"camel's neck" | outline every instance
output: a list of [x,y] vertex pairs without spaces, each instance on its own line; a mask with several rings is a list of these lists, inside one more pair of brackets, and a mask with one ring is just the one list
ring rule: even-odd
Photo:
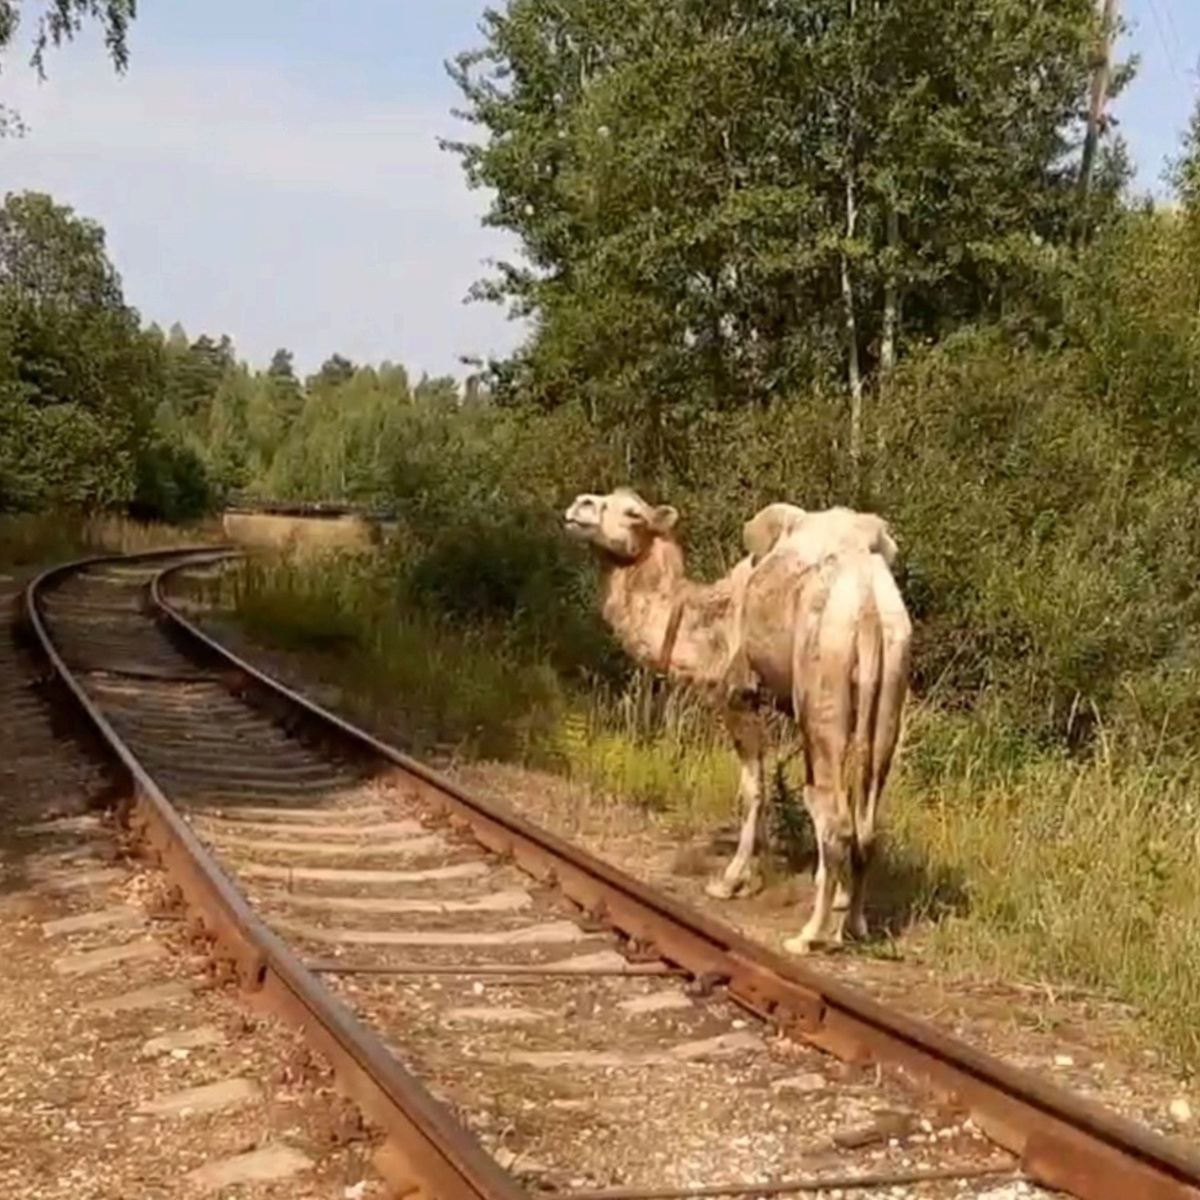
[[691,606],[712,587],[692,581],[686,577],[684,555],[678,544],[658,538],[647,555],[634,564],[607,564],[603,604],[603,617],[617,635],[626,651],[640,664],[669,670],[670,674],[693,678],[707,670],[708,664],[698,662],[690,634]]

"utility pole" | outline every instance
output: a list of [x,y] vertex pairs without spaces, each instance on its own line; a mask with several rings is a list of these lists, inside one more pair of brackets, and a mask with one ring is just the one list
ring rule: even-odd
[[1117,0],[1099,0],[1100,38],[1095,60],[1080,171],[1079,186],[1081,200],[1086,201],[1092,177],[1100,133],[1106,119],[1105,109],[1111,72],[1113,38],[1117,17]]

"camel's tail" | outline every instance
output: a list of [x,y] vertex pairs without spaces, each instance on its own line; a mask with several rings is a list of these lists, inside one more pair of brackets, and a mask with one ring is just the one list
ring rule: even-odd
[[852,797],[851,811],[854,815],[856,845],[859,837],[858,823],[877,787],[877,765],[876,755],[878,724],[883,690],[884,640],[883,625],[871,583],[867,578],[855,634],[853,675],[850,681],[854,727],[850,745],[848,790]]
[[899,740],[903,708],[907,693],[911,655],[912,621],[891,572],[881,564],[875,562],[873,594],[883,627],[881,677],[873,740],[870,788],[867,798],[874,810],[886,783]]

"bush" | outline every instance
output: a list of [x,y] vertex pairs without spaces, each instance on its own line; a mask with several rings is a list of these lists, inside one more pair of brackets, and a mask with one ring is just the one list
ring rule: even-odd
[[194,449],[181,442],[153,436],[142,448],[138,456],[135,497],[129,507],[132,515],[141,520],[158,520],[179,523],[198,519],[213,510],[216,505],[216,494],[204,463]]

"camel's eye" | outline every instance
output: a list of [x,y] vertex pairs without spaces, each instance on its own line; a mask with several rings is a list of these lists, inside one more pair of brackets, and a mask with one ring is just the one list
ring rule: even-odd
[[642,511],[638,508],[630,506],[623,510],[624,518],[634,524],[646,524],[646,519]]

